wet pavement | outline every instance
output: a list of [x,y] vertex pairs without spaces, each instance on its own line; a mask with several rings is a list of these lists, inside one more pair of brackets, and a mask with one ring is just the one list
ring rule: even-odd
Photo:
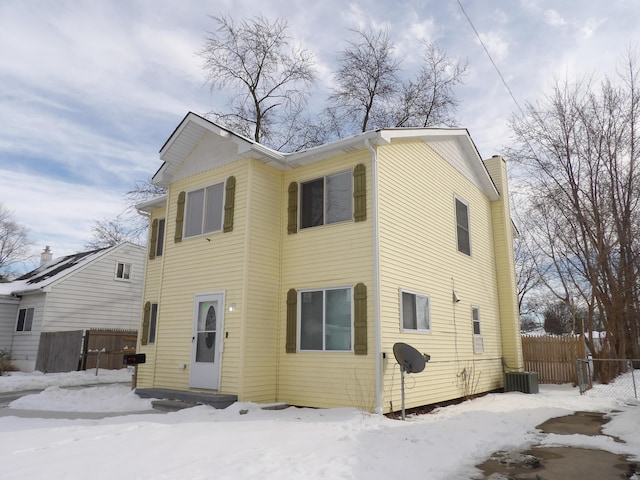
[[[537,446],[523,452],[497,452],[488,460],[477,467],[484,473],[483,480],[536,480],[577,479],[592,480],[628,479],[637,473],[638,465],[626,456],[614,454],[603,450],[568,447]],[[604,434],[601,427],[609,421],[604,414],[596,412],[577,412],[574,414],[550,419],[536,427],[544,434],[571,435],[576,434],[593,436],[606,435],[618,443],[622,440]]]

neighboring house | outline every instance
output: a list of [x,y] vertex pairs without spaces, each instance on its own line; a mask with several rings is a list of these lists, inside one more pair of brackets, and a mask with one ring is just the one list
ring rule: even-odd
[[329,407],[352,405],[381,413],[401,409],[400,372],[392,352],[395,342],[407,343],[432,357],[423,373],[410,375],[406,395],[407,408],[448,400],[503,387],[503,369],[523,369],[512,245],[514,231],[510,216],[505,162],[498,156],[483,162],[466,129],[382,129],[292,154],[278,153],[189,112],[162,148],[159,155],[163,163],[152,182],[167,188],[167,195],[137,206],[150,217],[150,238],[138,351],[146,354],[146,363],[138,367],[137,384],[140,395],[164,390],[165,395],[191,393],[229,394],[241,401],[282,402],[298,406]]
[[124,243],[112,247],[65,256],[53,260],[48,246],[43,253],[40,267],[8,283],[0,283],[0,350],[11,350],[14,363],[21,370],[32,371],[35,367],[41,332],[51,332],[81,330],[96,328],[134,329],[138,327],[146,257],[146,248],[129,243]]

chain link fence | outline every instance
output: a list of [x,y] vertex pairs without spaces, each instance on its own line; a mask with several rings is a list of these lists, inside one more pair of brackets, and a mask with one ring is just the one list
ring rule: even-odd
[[[604,397],[614,397],[622,399],[638,399],[640,388],[640,371],[633,368],[640,366],[640,360],[634,359],[630,360],[626,359],[593,359],[595,358],[581,359],[576,359],[578,381],[581,394],[588,394],[589,396]],[[601,378],[607,378],[607,373],[612,371],[622,372],[610,381],[606,382],[598,381]]]

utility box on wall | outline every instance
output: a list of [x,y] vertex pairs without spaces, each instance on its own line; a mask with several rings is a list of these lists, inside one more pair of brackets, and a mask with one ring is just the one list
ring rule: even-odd
[[538,378],[537,372],[510,372],[504,374],[504,392],[516,391],[529,394],[539,393]]

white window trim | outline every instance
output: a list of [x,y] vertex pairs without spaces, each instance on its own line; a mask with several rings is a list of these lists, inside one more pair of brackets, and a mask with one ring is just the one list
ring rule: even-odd
[[[400,288],[398,297],[400,312],[399,323],[400,321],[400,331],[403,333],[431,334],[432,332],[431,304],[431,300],[428,294]],[[404,317],[402,295],[404,293],[410,294],[427,298],[428,302],[429,310],[428,308],[429,316],[429,329],[408,329],[404,328],[404,323],[403,319]]]
[[[14,327],[14,333],[24,335],[32,334],[35,321],[35,306],[23,306],[18,309],[18,310]],[[33,314],[31,328],[30,330],[18,330],[18,324],[20,312],[20,310],[29,310],[27,309],[31,309],[33,310]],[[25,314],[25,322],[26,320],[26,312]]]
[[[116,262],[114,276],[114,280],[124,282],[130,282],[132,278],[132,274],[133,266],[131,262],[126,262],[117,260]],[[120,277],[118,275],[118,268],[120,264],[124,265],[123,270],[123,276],[127,265],[129,266],[129,276],[128,278]]]
[[[166,234],[167,226],[166,218],[162,217],[163,218],[158,218],[158,229],[156,242],[155,257],[163,256],[166,245],[165,244],[165,238]],[[160,241],[161,236],[160,233],[160,221],[164,222],[164,226],[162,234],[162,244]],[[162,246],[162,252],[158,253],[160,246]]]
[[[315,288],[300,289],[296,292],[298,296],[297,301],[297,351],[304,353],[354,353],[354,347],[355,334],[354,329],[354,310],[353,285],[346,285],[344,286],[321,287]],[[326,317],[323,316],[323,329],[322,333],[323,345],[323,350],[310,350],[301,348],[301,323],[302,295],[303,293],[333,290],[343,290],[347,288],[350,292],[351,316],[351,342],[350,340],[351,349],[347,350],[327,350],[325,345],[326,337],[325,333],[326,321]],[[326,301],[326,296],[323,295],[323,301]]]
[[[471,257],[473,252],[472,242],[471,235],[471,210],[468,202],[463,199],[457,195],[454,195],[454,215],[456,238],[456,251],[468,257]],[[463,204],[467,207],[468,236],[469,246],[469,255],[465,252],[460,251],[458,247],[458,222],[457,215],[456,200]]]
[[[484,342],[482,332],[482,325],[481,321],[480,308],[477,306],[471,306],[472,333],[473,349],[474,354],[480,354],[484,353]],[[476,323],[474,319],[474,311],[477,311],[479,329],[480,333],[478,334],[475,333],[474,324]]]
[[[215,182],[196,188],[194,188],[185,192],[184,216],[182,235],[183,239],[188,239],[201,237],[206,235],[210,235],[223,232],[224,224],[224,218],[226,198],[226,180]],[[206,190],[210,187],[216,186],[217,185],[223,185],[223,198],[221,208],[221,218],[220,229],[215,231],[207,232],[204,231],[204,224],[206,216]],[[187,219],[189,204],[188,198],[190,193],[198,191],[199,190],[203,190],[205,196],[204,201],[201,228],[202,226],[202,233],[194,235],[186,235],[187,223],[186,219]],[[165,223],[165,232],[166,230],[166,221]]]
[[[354,184],[353,173],[353,168],[348,170],[340,171],[299,181],[298,198],[298,224],[299,226],[298,231],[303,231],[318,228],[348,223],[353,223],[353,208],[354,210],[353,199]],[[350,173],[351,185],[351,197],[352,201],[351,210],[351,215],[349,219],[339,221],[330,223],[326,222],[327,203],[326,186],[327,177]],[[322,179],[323,179],[323,223],[320,225],[306,227],[302,227],[302,212],[303,208],[302,199],[302,188],[303,184],[316,181]]]

